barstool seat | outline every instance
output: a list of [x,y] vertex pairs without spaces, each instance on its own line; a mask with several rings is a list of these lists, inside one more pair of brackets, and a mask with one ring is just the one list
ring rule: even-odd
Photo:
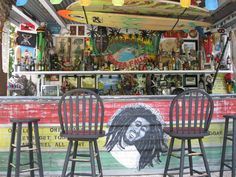
[[[220,173],[220,177],[223,177],[224,167],[225,166],[231,169],[232,173],[232,177],[235,177],[236,173],[235,172],[236,162],[235,164],[236,156],[236,115],[226,115],[222,116],[225,118],[225,124],[224,133],[223,142],[222,153],[221,160]],[[232,159],[227,159],[226,161],[225,157],[227,142],[227,140],[232,141]],[[231,133],[229,133],[229,121],[230,119],[233,120],[233,132]],[[233,162],[232,163],[230,166],[228,163],[225,163],[229,161]]]
[[[43,170],[41,153],[39,137],[38,124],[39,118],[13,118],[9,120],[12,122],[12,128],[10,145],[10,149],[8,165],[7,177],[11,177],[12,168],[16,169],[15,170],[15,177],[19,177],[21,173],[30,172],[30,176],[33,177],[35,176],[34,171],[39,171],[39,177],[43,177]],[[24,124],[28,124],[28,144],[22,144],[21,140],[22,136],[22,125]],[[22,147],[24,147],[24,151],[29,151],[29,163],[23,164],[21,164],[21,152],[23,151]],[[36,152],[37,156],[37,161],[38,162],[34,161],[34,152]],[[14,150],[15,148],[15,161],[13,164],[13,160]],[[34,146],[33,141],[33,130],[34,132],[34,139],[35,147],[32,146]],[[26,168],[27,165],[29,165],[29,168]],[[17,133],[17,138],[15,138],[15,137]],[[33,128],[34,125],[34,130]],[[24,169],[22,168],[25,167]]]

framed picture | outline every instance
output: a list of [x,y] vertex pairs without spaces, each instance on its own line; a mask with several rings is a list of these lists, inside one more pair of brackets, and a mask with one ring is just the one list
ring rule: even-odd
[[121,80],[121,76],[119,75],[100,75],[98,78],[98,90],[99,94],[105,95],[110,94],[114,94],[119,92],[119,84]]
[[197,82],[198,84],[197,79],[197,75],[184,75],[183,78],[184,87],[197,87]]
[[92,89],[96,89],[96,76],[81,76],[80,79],[80,88],[85,88],[90,89],[88,88]]
[[62,82],[61,89],[64,94],[66,91],[67,91],[78,88],[78,77],[76,76],[63,76],[62,78]]
[[71,42],[71,38],[67,37],[56,37],[56,53],[58,54],[59,60],[61,60],[65,66],[72,65],[71,57],[70,56]]
[[59,87],[56,85],[42,85],[41,88],[41,95],[44,96],[59,96]]
[[59,81],[59,75],[55,74],[49,74],[51,75],[46,75],[45,77],[46,81]]
[[76,25],[72,24],[74,25],[68,25],[68,29],[70,30],[70,34],[68,35],[72,36],[75,36],[82,37],[86,36],[86,26],[81,24],[80,25]]
[[182,45],[182,50],[185,55],[186,52],[190,53],[191,51],[195,51],[195,53],[198,49],[198,45],[197,40],[184,40],[183,44]]

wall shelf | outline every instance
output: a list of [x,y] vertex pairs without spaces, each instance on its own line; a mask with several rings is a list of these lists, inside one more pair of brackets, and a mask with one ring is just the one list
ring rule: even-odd
[[[24,75],[48,75],[52,74],[65,75],[98,75],[100,74],[105,75],[126,74],[214,74],[215,72],[215,70],[170,70],[156,70],[148,71],[150,70],[140,71],[129,71],[123,70],[121,71],[25,71],[13,72],[13,74]],[[222,70],[218,72],[221,73],[233,73],[233,71],[231,70]]]

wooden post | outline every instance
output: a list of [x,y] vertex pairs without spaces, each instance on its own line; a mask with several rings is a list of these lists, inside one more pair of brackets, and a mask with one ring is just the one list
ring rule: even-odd
[[[5,50],[3,49],[2,49],[2,45],[0,45],[0,84],[1,82],[0,87],[0,96],[6,96],[7,94],[7,74],[3,72],[2,67],[2,50]],[[0,22],[1,26],[0,24],[0,44],[2,44],[2,34],[3,26],[4,26],[3,22]]]

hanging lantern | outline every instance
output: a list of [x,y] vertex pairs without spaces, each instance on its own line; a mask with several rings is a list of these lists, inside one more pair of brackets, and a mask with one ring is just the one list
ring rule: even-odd
[[124,0],[112,0],[112,4],[115,6],[123,6],[124,4]]
[[191,4],[191,0],[180,0],[180,3],[183,8],[189,8]]
[[81,6],[89,6],[91,4],[91,0],[79,0]]
[[211,10],[216,10],[218,7],[218,0],[205,0],[205,5],[206,9]]
[[59,4],[63,1],[61,0],[50,0],[50,3],[53,4]]
[[17,0],[16,2],[16,6],[22,6],[27,5],[25,4],[29,1],[27,0]]

